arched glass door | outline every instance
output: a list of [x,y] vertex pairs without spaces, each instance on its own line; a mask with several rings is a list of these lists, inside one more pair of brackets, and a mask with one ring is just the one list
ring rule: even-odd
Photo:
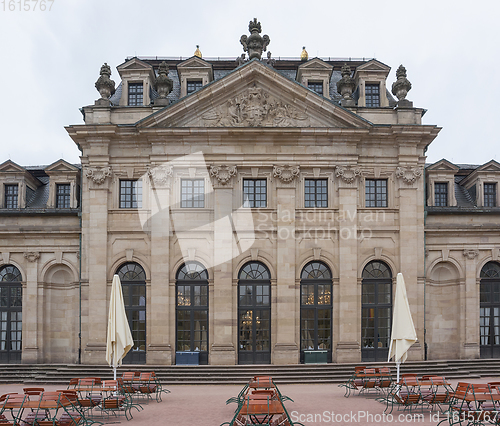
[[387,361],[391,333],[392,315],[392,274],[390,268],[384,263],[380,261],[372,261],[365,266],[362,276],[362,341],[361,353],[363,361]]
[[307,264],[303,269],[301,275],[301,329],[300,333],[301,349],[301,362],[304,362],[304,351],[313,350],[327,350],[327,361],[331,363],[332,355],[332,350],[331,346],[332,336],[332,276],[329,267],[321,262],[314,261]]
[[19,269],[12,265],[5,265],[0,270],[0,363],[21,363],[22,347],[22,277]]
[[203,265],[197,262],[187,262],[178,269],[176,281],[176,351],[182,351],[199,352],[199,364],[208,364],[208,273]]
[[146,364],[146,275],[144,270],[139,264],[131,262],[123,265],[118,269],[117,273],[121,281],[126,313],[134,342],[134,346],[128,353],[123,360],[123,364]]
[[243,266],[239,273],[238,290],[238,319],[239,323],[238,344],[238,360],[239,364],[266,364],[271,362],[271,342],[270,338],[271,316],[270,273],[266,266],[259,262],[249,262]]
[[481,280],[480,283],[480,358],[496,358],[500,357],[500,264],[493,262],[488,262],[482,269],[480,275]]

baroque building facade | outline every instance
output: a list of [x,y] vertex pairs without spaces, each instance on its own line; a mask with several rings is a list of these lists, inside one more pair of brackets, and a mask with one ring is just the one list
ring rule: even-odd
[[0,215],[0,362],[105,364],[107,310],[113,274],[119,274],[135,345],[125,362],[175,365],[185,353],[195,354],[200,364],[291,364],[316,360],[336,362],[387,361],[396,273],[402,272],[419,341],[410,348],[409,360],[500,356],[500,216],[498,188],[500,165],[493,160],[483,165],[456,165],[444,160],[426,166],[426,151],[439,132],[437,125],[422,124],[425,111],[406,99],[411,86],[401,65],[390,93],[387,80],[391,68],[377,60],[308,59],[304,49],[301,60],[262,58],[271,39],[262,35],[256,19],[249,24],[250,35],[240,37],[245,53],[235,61],[202,59],[199,49],[191,59],[130,58],[117,67],[121,81],[116,88],[108,65],[103,65],[96,87],[102,98],[82,109],[84,123],[65,128],[82,153],[80,166],[61,160],[47,167],[22,167],[8,160],[0,165],[1,204]]

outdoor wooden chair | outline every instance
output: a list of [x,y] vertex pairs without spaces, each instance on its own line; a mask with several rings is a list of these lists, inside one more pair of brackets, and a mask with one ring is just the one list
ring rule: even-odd
[[[92,377],[88,379],[80,379],[77,390],[79,395],[78,396],[78,405],[82,412],[87,417],[93,414],[94,407],[98,407],[102,400],[102,394],[99,392],[94,392],[93,388],[95,387],[95,381]],[[100,385],[96,386],[100,388]]]
[[[27,397],[23,394],[13,393],[7,393],[0,396],[0,426],[18,426],[21,422],[21,418],[23,411],[23,404]],[[5,410],[8,410],[10,414],[10,421],[5,414],[4,415]]]
[[[422,408],[422,396],[418,382],[415,377],[409,377],[401,380],[400,383],[394,385],[391,389],[387,396],[386,401],[387,406],[384,412],[388,414],[392,413],[394,406],[398,406],[398,410],[408,411],[410,412],[415,409]],[[390,406],[390,411],[388,412]]]
[[432,411],[436,408],[443,414],[448,408],[450,400],[450,396],[453,390],[449,385],[446,380],[443,376],[429,376],[428,379],[431,383],[431,393],[427,394],[422,397],[424,403],[428,404],[428,405]]

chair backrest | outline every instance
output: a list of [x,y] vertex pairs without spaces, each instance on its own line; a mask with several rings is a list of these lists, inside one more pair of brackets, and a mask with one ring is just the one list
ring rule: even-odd
[[[136,376],[135,372],[123,372],[122,375],[122,379],[125,381],[129,381],[133,380]],[[140,376],[140,373],[139,374]]]
[[23,388],[23,390],[24,394],[29,395],[39,395],[44,392],[44,388],[40,387],[30,387],[28,388]]
[[364,371],[367,367],[365,366],[355,366],[355,371],[354,369],[355,373],[356,373]]
[[94,385],[101,385],[102,381],[103,380],[99,377],[87,377],[83,380],[92,380]]

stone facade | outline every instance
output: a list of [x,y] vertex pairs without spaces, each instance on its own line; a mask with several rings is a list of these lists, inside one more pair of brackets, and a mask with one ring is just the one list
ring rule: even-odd
[[[152,87],[160,60],[133,58],[117,67],[123,80],[112,97],[83,108],[85,123],[66,127],[70,137],[82,149],[81,168],[62,163],[37,174],[8,161],[0,166],[0,183],[19,181],[21,186],[48,186],[51,192],[44,207],[32,212],[21,202],[18,209],[0,209],[0,268],[12,264],[21,272],[23,295],[22,362],[79,362],[96,365],[105,363],[107,308],[113,275],[125,265],[137,265],[143,272],[144,297],[135,301],[138,327],[144,327],[145,342],[135,348],[141,363],[174,364],[181,346],[181,295],[179,273],[185,265],[202,265],[207,274],[206,327],[191,323],[190,334],[205,333],[206,363],[235,364],[243,361],[292,364],[304,361],[304,350],[328,350],[328,361],[341,363],[368,360],[379,350],[378,359],[383,359],[384,339],[367,344],[368,311],[378,312],[379,337],[383,332],[382,307],[364,303],[367,266],[377,264],[387,267],[391,284],[402,271],[419,341],[410,349],[409,360],[480,357],[479,288],[481,268],[489,261],[500,262],[499,208],[464,207],[461,201],[474,185],[500,181],[500,170],[495,162],[467,168],[444,161],[425,167],[425,152],[441,128],[421,123],[424,110],[404,101],[399,106],[386,89],[389,67],[375,60],[350,62],[355,90],[349,100],[334,92],[344,61],[270,61],[254,59],[237,63],[194,58],[183,61],[166,61],[174,90],[158,105]],[[313,263],[329,269],[328,342],[305,344],[304,269]],[[245,320],[242,287],[251,284],[240,273],[249,264],[262,265],[270,277],[259,282],[264,290],[269,284],[269,339],[265,328],[248,359],[242,354],[245,321],[260,328],[257,305]],[[71,208],[59,209],[54,207],[57,175],[73,185]],[[449,182],[447,206],[435,206],[434,183]],[[128,87],[143,82],[144,97],[132,105]],[[306,79],[322,81],[324,93],[320,95],[307,87]],[[202,87],[189,94],[187,83],[191,75],[202,80]],[[374,106],[367,99],[378,86],[379,104]],[[320,181],[324,192],[312,189],[313,202],[310,187]],[[204,196],[190,197],[196,184]],[[463,198],[455,196],[455,184],[459,186]],[[314,334],[321,327],[315,319]],[[81,185],[81,204],[76,194]],[[258,183],[262,191],[252,193]]]

